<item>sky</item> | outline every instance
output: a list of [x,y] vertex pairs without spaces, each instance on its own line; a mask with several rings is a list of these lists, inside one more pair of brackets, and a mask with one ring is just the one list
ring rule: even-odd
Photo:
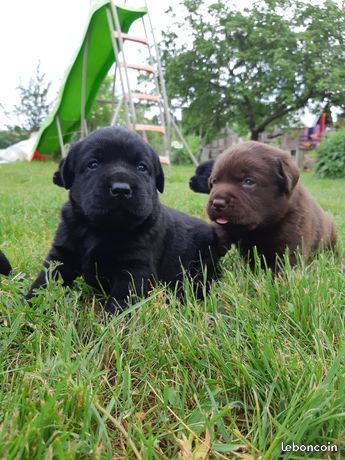
[[[52,81],[51,96],[52,98],[57,94],[64,74],[81,42],[86,26],[90,4],[90,0],[18,0],[14,1],[0,1],[0,59],[1,65],[0,88],[0,102],[7,111],[11,111],[14,104],[18,104],[19,100],[16,89],[18,85],[27,83],[30,77],[34,76],[38,62],[40,62],[41,70],[46,73],[47,81]],[[178,0],[147,0],[148,6],[156,37],[159,39],[161,31],[167,28],[172,19],[165,12],[172,3],[176,4]],[[0,107],[0,128],[10,121]],[[126,5],[134,7],[143,5],[145,0],[127,0]],[[140,20],[130,28],[133,34],[140,30]],[[237,0],[240,6],[250,5],[251,0]],[[123,1],[119,0],[116,4],[123,5]],[[16,122],[12,117],[11,121]]]
[[[90,4],[90,0],[17,0],[15,1],[0,2],[0,58],[1,65],[0,90],[0,102],[8,112],[13,108],[13,104],[18,104],[19,100],[16,89],[21,82],[24,84],[28,82],[30,77],[34,76],[38,62],[40,62],[41,70],[45,72],[48,81],[53,81],[51,93],[54,97],[59,89],[64,74],[81,42],[87,22]],[[164,13],[169,6],[170,0],[147,0],[148,6],[155,31],[159,35],[160,30],[169,24],[169,18]],[[129,6],[143,6],[145,2],[132,0],[125,3]],[[0,127],[3,127],[8,120],[1,109],[0,112]],[[118,5],[123,5],[123,1],[118,1]],[[131,29],[135,33],[135,23]]]

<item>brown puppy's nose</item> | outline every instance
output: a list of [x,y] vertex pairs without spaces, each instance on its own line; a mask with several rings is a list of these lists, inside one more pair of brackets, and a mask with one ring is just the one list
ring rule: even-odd
[[128,183],[120,182],[113,182],[110,187],[110,191],[111,195],[115,198],[121,199],[125,198],[128,199],[132,197],[132,190],[129,184]]
[[226,200],[222,198],[214,198],[216,199],[212,200],[212,207],[216,209],[217,210],[223,210],[227,205]]

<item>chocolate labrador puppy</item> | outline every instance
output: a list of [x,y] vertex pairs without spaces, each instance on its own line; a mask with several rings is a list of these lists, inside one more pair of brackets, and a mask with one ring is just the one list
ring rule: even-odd
[[[83,275],[87,283],[96,288],[101,287],[109,296],[105,309],[112,313],[123,310],[132,287],[135,293],[146,295],[156,281],[174,285],[182,281],[184,270],[193,280],[197,295],[202,295],[205,270],[208,284],[214,275],[215,249],[218,243],[216,234],[208,223],[164,206],[159,202],[157,190],[162,193],[164,188],[164,174],[158,156],[140,136],[125,129],[110,127],[95,131],[86,138],[73,146],[66,159],[60,163],[59,170],[54,176],[54,182],[70,190],[69,199],[62,209],[61,220],[52,246],[44,264],[47,268],[50,262],[60,263],[53,270],[53,277],[60,275],[65,285],[70,285],[77,276]],[[37,289],[46,284],[46,272],[42,270],[25,299],[31,299]]]
[[1,250],[0,253],[0,274],[8,276],[10,274],[11,270],[12,269],[10,264],[4,253]]
[[223,242],[228,246],[232,243],[238,243],[242,255],[251,257],[255,246],[259,255],[263,255],[269,268],[276,268],[276,256],[283,256],[286,249],[289,249],[290,264],[294,265],[296,261],[296,249],[300,249],[306,260],[321,247],[334,247],[336,243],[336,235],[334,225],[324,212],[299,181],[299,171],[289,154],[277,148],[259,142],[251,141],[235,145],[221,154],[216,161],[210,179],[211,190],[207,207],[207,212]]
[[215,160],[209,160],[202,163],[196,168],[194,176],[191,177],[189,183],[190,189],[198,193],[208,194],[210,190],[209,185],[209,179]]

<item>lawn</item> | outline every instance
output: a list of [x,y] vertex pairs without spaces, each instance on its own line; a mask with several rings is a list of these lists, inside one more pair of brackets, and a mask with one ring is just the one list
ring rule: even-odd
[[[292,271],[288,266],[279,278],[259,269],[253,274],[243,263],[234,249],[222,260],[223,274],[205,302],[196,302],[187,286],[186,302],[179,304],[171,293],[158,286],[150,297],[134,305],[122,315],[106,323],[99,312],[102,301],[79,279],[70,290],[52,282],[38,296],[32,309],[19,300],[33,280],[49,247],[59,219],[59,210],[67,195],[66,191],[53,185],[51,179],[56,164],[36,162],[0,165],[0,248],[10,257],[14,270],[10,279],[2,278],[0,287],[1,341],[0,354],[0,458],[13,459],[136,459],[169,459],[281,458],[281,444],[337,444],[337,454],[285,453],[283,458],[345,458],[345,271],[345,193],[344,180],[320,180],[308,173],[301,179],[338,226],[339,254],[323,253],[306,266],[302,263]],[[193,167],[174,167],[172,176],[166,180],[166,191],[161,197],[162,202],[183,211],[206,219],[204,210],[207,197],[189,192],[188,183]]]

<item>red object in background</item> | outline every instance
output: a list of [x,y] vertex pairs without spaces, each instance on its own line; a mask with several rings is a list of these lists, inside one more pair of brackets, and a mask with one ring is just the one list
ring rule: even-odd
[[38,150],[35,150],[34,154],[32,158],[33,159],[37,160],[41,160],[42,158],[43,157],[39,154]]
[[327,105],[323,111],[320,115],[314,127],[304,129],[303,136],[303,146],[307,149],[312,149],[316,147],[320,141],[323,134],[326,131],[327,121],[329,124],[330,120],[327,120]]
[[326,112],[322,112],[320,119],[320,135],[325,131],[326,127]]
[[50,160],[53,158],[49,155],[42,155],[37,151],[39,150],[35,150],[34,154],[32,158],[32,160],[36,160],[43,161]]

